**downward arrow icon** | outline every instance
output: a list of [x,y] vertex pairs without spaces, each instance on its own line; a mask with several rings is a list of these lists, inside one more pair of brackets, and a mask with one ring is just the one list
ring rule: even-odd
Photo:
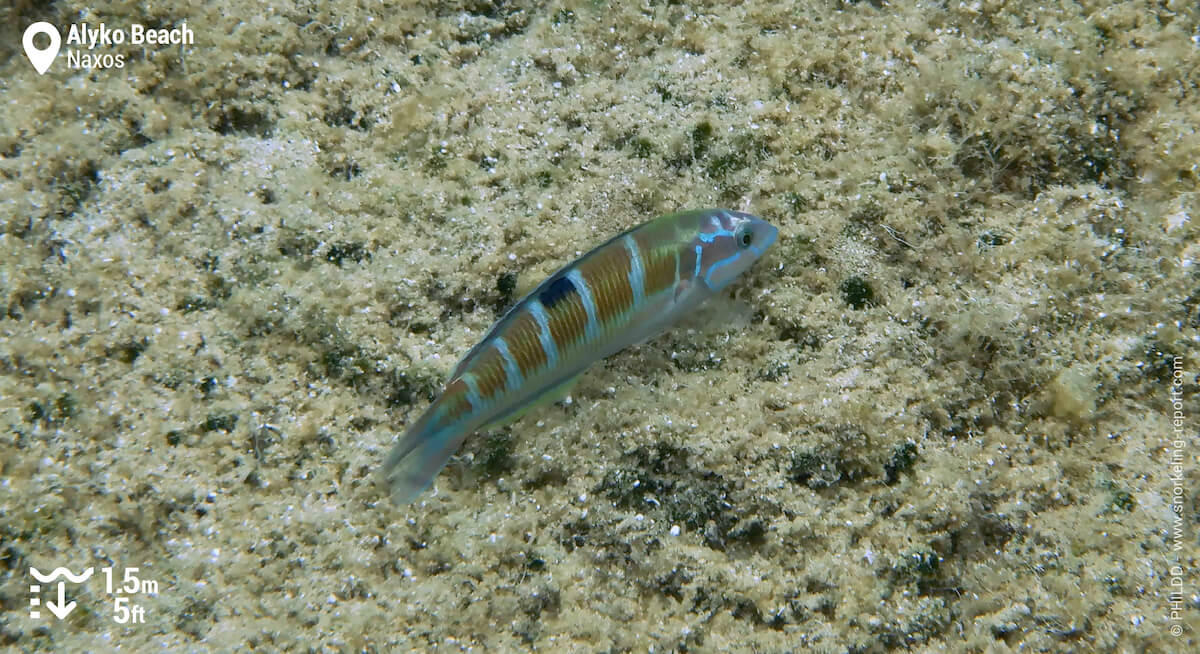
[[52,600],[46,602],[46,607],[60,620],[66,617],[78,604],[74,601],[66,603],[65,598],[65,582],[58,582],[58,602],[57,604]]

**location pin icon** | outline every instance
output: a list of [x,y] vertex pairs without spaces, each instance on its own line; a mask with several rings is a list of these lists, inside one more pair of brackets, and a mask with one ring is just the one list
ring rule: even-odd
[[[22,44],[27,57],[40,75],[46,72],[58,54],[61,43],[61,37],[55,26],[47,22],[42,21],[30,25],[23,34]],[[50,40],[49,46],[44,49],[38,49],[34,44],[34,38],[39,34],[45,34]]]

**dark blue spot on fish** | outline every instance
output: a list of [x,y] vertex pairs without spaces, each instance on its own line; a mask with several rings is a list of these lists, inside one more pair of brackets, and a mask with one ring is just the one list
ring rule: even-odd
[[574,284],[565,276],[553,280],[539,296],[542,305],[548,310],[552,309],[556,304],[570,297],[576,290]]

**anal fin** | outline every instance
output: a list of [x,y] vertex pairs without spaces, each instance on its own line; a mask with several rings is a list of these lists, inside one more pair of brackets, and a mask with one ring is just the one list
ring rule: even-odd
[[581,372],[551,387],[512,412],[501,416],[482,427],[480,431],[495,429],[518,419],[530,411],[544,407],[566,397],[582,376]]

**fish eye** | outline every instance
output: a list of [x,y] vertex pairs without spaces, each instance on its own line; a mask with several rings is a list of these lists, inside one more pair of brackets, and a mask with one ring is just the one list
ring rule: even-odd
[[748,227],[742,227],[735,236],[737,243],[743,248],[748,247],[753,243],[753,231]]

